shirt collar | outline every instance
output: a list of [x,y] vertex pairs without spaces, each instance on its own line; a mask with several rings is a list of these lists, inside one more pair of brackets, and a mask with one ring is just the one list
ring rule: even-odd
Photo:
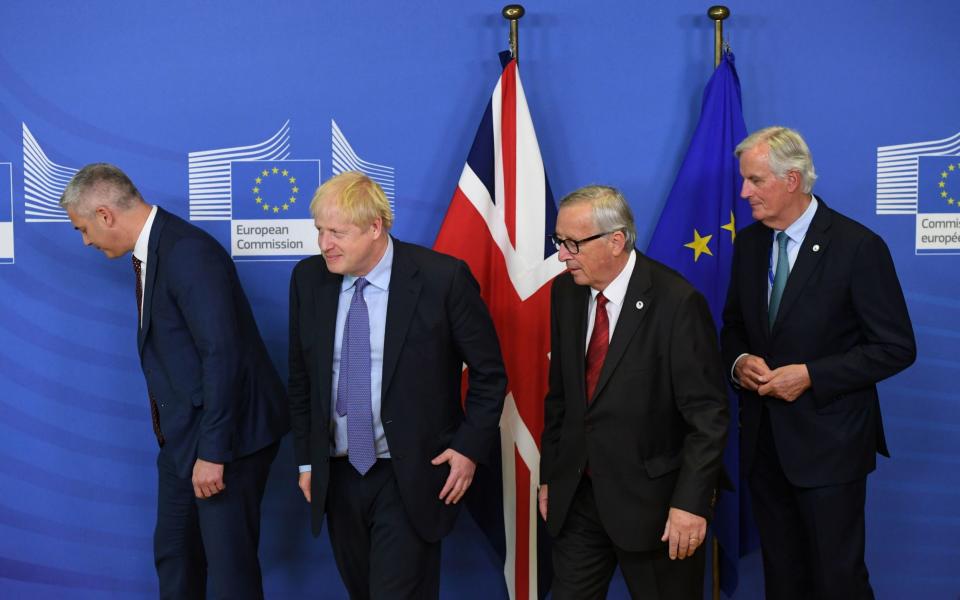
[[150,234],[158,209],[157,205],[153,205],[149,215],[145,222],[136,242],[133,252],[134,256],[143,263],[147,263]]
[[[393,244],[391,236],[387,235],[387,247],[383,255],[377,264],[364,278],[373,286],[384,291],[388,291],[392,271],[393,257]],[[345,275],[341,285],[341,292],[351,288],[359,277],[351,275]]]
[[[818,206],[818,202],[815,196],[811,195],[811,201],[806,210],[802,213],[800,217],[796,220],[784,230],[789,239],[799,243],[804,239]],[[777,237],[775,231],[774,237]]]
[[[608,301],[613,303],[618,306],[622,306],[636,261],[636,252],[631,248],[626,265],[612,282],[607,286],[603,292]],[[591,287],[591,297],[594,301],[599,291]]]

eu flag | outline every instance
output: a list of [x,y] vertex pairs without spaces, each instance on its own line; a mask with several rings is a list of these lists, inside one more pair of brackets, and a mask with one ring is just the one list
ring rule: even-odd
[[[729,278],[736,231],[752,221],[748,203],[738,199],[742,181],[733,148],[748,135],[742,113],[741,92],[732,52],[725,51],[719,65],[705,87],[699,121],[646,253],[677,270],[705,296],[710,306],[715,323],[719,324]],[[736,587],[740,540],[739,493],[726,493],[719,499],[713,525],[721,550],[721,586],[729,596]],[[724,456],[725,468],[733,482],[737,482],[739,470],[739,436],[736,427],[732,425]],[[732,424],[738,413],[736,396],[730,395]]]
[[232,219],[312,219],[309,210],[310,201],[320,182],[320,166],[318,160],[254,160],[252,161],[232,161],[231,166],[231,195],[233,204]]
[[926,156],[920,155],[918,159],[919,166],[918,183],[918,213],[949,213],[960,214],[960,156]]

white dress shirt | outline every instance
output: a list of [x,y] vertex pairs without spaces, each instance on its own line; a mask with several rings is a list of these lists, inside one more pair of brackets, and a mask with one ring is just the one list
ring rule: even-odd
[[[146,276],[148,265],[147,263],[149,242],[150,235],[158,208],[153,204],[149,215],[143,226],[135,244],[133,252],[134,257],[141,261],[141,271],[140,276],[141,282],[141,288],[144,292],[144,298],[146,294]],[[140,318],[140,324],[142,327],[143,298],[141,298],[141,304],[139,308]]]
[[[608,301],[605,307],[607,312],[609,324],[609,338],[611,339],[623,306],[628,286],[636,261],[636,252],[631,249],[627,263],[614,280],[607,286],[603,292]],[[588,307],[588,323],[584,353],[586,353],[593,330],[596,316],[596,298],[600,291],[590,288],[591,295]]]

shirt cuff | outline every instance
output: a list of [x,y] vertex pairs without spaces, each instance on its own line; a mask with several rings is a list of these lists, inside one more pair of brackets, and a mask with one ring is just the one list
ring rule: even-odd
[[739,387],[741,385],[739,379],[736,377],[735,372],[736,366],[741,359],[749,355],[749,353],[742,353],[734,361],[730,371],[730,378],[733,383]]
[[298,470],[299,468],[299,473],[307,473],[312,471],[312,466],[308,464],[306,465],[299,465]]

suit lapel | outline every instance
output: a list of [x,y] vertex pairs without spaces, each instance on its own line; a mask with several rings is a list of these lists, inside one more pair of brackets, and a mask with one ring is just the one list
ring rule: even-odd
[[385,332],[381,399],[386,400],[391,382],[417,303],[422,287],[419,274],[419,267],[410,258],[404,243],[394,239],[394,256],[390,279]]
[[826,252],[830,239],[828,233],[831,219],[826,205],[818,199],[819,204],[811,222],[786,284],[774,328],[784,319],[798,299],[811,274],[815,271]]
[[573,350],[567,355],[577,357],[575,362],[576,381],[579,387],[573,397],[585,400],[586,392],[585,369],[586,365],[585,355],[587,326],[588,322],[588,311],[590,304],[590,290],[589,286],[574,285],[575,294],[572,306],[577,323],[576,334],[572,338]]
[[[329,415],[332,389],[331,383],[333,359],[336,341],[336,328],[338,308],[343,276],[331,273],[324,268],[323,272],[324,276],[318,281],[315,289],[316,299],[311,298],[305,299],[314,306],[315,314],[314,321],[317,329],[316,334],[318,342],[317,351],[317,363],[321,384],[320,389],[321,409],[324,415]],[[305,331],[300,333],[305,336]]]
[[756,246],[752,252],[753,260],[750,273],[747,280],[750,287],[745,296],[749,301],[750,305],[745,307],[745,313],[755,319],[758,330],[763,332],[764,339],[769,339],[770,333],[770,328],[768,316],[768,287],[770,274],[772,245],[773,241],[773,230],[764,227],[762,235],[757,236]]
[[163,229],[168,221],[168,214],[159,206],[150,232],[148,243],[148,253],[146,265],[146,272],[143,293],[142,322],[138,330],[138,352],[142,355],[144,343],[151,324],[151,318],[153,294],[160,262],[158,251],[159,241]]
[[603,389],[625,353],[631,339],[649,311],[648,308],[651,301],[651,286],[650,267],[646,258],[635,250],[636,256],[636,262],[628,286],[621,311],[617,321],[597,384],[593,399],[597,398]]

